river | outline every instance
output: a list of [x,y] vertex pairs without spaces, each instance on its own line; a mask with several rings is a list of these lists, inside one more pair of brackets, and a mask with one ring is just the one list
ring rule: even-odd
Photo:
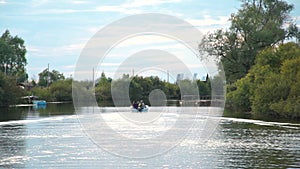
[[[177,144],[169,150],[165,152],[151,157],[139,158],[130,158],[117,155],[104,149],[92,139],[85,132],[72,104],[48,104],[46,108],[21,107],[6,109],[0,109],[0,168],[129,168],[220,168],[300,168],[300,124],[290,123],[269,122],[254,120],[232,118],[218,117],[218,124],[209,137],[203,141],[193,135],[198,131],[189,131],[189,135],[185,137]],[[100,109],[105,112],[105,118],[111,118],[117,114],[114,112],[110,112],[110,107]],[[130,155],[130,148],[124,146],[124,148]],[[180,108],[172,107],[172,111]],[[126,131],[126,126],[121,128]],[[151,108],[148,113],[151,114]]]

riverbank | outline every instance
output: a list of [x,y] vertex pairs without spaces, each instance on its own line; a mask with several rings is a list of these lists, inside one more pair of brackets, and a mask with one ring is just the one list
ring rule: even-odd
[[[267,116],[261,117],[263,116],[255,116],[251,113],[250,112],[244,113],[236,113],[230,112],[230,111],[225,109],[223,114],[222,117],[231,118],[245,119],[254,120],[261,120],[271,122],[282,122],[287,123],[285,122],[292,123],[300,123],[300,119],[291,119],[279,118]],[[98,103],[98,106],[103,107],[114,107],[114,106],[113,102],[109,101],[103,101]],[[51,102],[47,102],[48,105],[62,104],[66,104],[68,105],[72,104],[73,107],[73,102],[71,101],[53,101]],[[13,105],[9,106],[10,108],[27,107],[32,107],[35,105],[33,104],[16,104],[18,105]],[[167,106],[171,106],[180,107],[180,103],[179,99],[178,101],[171,100],[173,101],[167,103]],[[0,109],[8,109],[4,107],[3,107]],[[202,106],[200,107],[204,107],[206,106]]]
[[238,113],[230,112],[230,111],[225,109],[223,115],[223,117],[234,118],[246,119],[255,120],[261,120],[271,122],[275,122],[292,123],[300,123],[300,119],[292,119],[279,117],[269,116],[258,116],[251,113],[252,112]]
[[[47,104],[69,104],[74,102],[71,101],[55,101],[51,102],[47,102]],[[34,104],[18,104],[14,105],[10,105],[9,107],[30,107],[36,105]]]

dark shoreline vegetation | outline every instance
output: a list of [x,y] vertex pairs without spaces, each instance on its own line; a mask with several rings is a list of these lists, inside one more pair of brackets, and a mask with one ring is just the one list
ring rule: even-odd
[[[236,13],[231,15],[229,19],[231,23],[227,30],[220,29],[209,33],[203,38],[199,45],[199,53],[206,52],[215,59],[225,71],[227,92],[224,116],[231,117],[236,117],[257,119],[276,120],[280,121],[284,120],[300,122],[300,32],[297,26],[289,15],[294,6],[282,0],[244,0],[242,6]],[[69,78],[65,78],[63,74],[56,70],[51,71],[46,68],[39,75],[38,83],[33,80],[28,80],[28,76],[25,68],[27,61],[25,56],[26,50],[23,39],[17,36],[12,36],[7,29],[0,38],[0,107],[6,107],[20,103],[22,103],[21,97],[28,95],[35,95],[47,101],[72,101],[72,86],[73,80]],[[114,80],[116,85],[124,80],[130,80],[129,93],[131,101],[143,99],[147,103],[149,103],[148,97],[151,90],[159,89],[165,93],[167,99],[172,100],[182,100],[181,92],[178,83],[170,83],[162,80],[155,76],[147,77],[136,76],[132,77],[128,75],[124,74],[123,78]],[[97,101],[101,107],[107,103],[113,104],[111,93],[112,80],[103,73],[96,81],[94,90]],[[224,82],[216,76],[204,82],[199,80],[192,81],[187,79],[180,81],[180,85],[188,89],[190,85],[197,85],[200,96],[211,96],[211,82],[218,83]],[[89,81],[76,82],[87,88],[81,90],[90,90],[93,83]]]
[[[129,106],[134,101],[143,100],[145,104],[152,106],[176,105],[179,106],[179,101],[181,101],[183,96],[194,96],[190,99],[194,99],[198,97],[198,101],[201,96],[205,96],[206,99],[210,99],[211,89],[211,83],[223,83],[220,77],[214,77],[211,81],[208,77],[205,81],[184,79],[174,83],[171,83],[161,79],[157,76],[151,76],[147,77],[139,76],[130,76],[129,74],[125,74],[120,78],[114,80],[106,76],[104,72],[102,72],[100,78],[97,79],[93,88],[93,81],[73,81],[73,93],[75,98],[79,98],[77,100],[90,102],[89,99],[95,97],[97,102],[99,106]],[[155,98],[157,98],[150,103],[151,95]],[[156,91],[158,95],[154,96],[153,91]],[[188,100],[191,98],[187,98],[184,100]],[[201,105],[205,105],[205,103],[201,103]],[[193,102],[194,105],[197,102]]]
[[226,107],[228,110],[237,114],[243,114],[247,116],[247,112],[251,112],[251,117],[258,118],[289,119],[300,120],[300,66],[300,46],[294,43],[287,43],[275,48],[270,47],[262,51],[257,55],[254,66],[250,69],[248,74],[234,83],[226,86],[228,92],[227,96]]

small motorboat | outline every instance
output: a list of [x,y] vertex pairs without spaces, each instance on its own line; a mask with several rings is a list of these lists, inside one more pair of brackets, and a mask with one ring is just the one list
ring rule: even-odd
[[44,100],[32,100],[33,108],[36,109],[42,109],[40,108],[45,109],[47,105],[47,102]]
[[37,106],[41,105],[45,105],[48,103],[44,100],[32,100],[32,103],[35,105],[39,105]]
[[139,110],[139,108],[137,109],[132,106],[131,107],[131,112],[148,112],[148,105],[144,105],[146,106],[144,108],[140,108]]

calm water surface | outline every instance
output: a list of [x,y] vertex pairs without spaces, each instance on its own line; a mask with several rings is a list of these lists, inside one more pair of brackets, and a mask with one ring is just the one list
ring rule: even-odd
[[[177,146],[166,153],[151,158],[139,159],[135,159],[119,157],[104,151],[91,141],[84,133],[78,120],[73,107],[71,104],[50,104],[45,108],[20,107],[12,109],[0,109],[0,168],[300,168],[300,124],[288,123],[276,123],[252,120],[229,118],[221,118],[217,128],[209,139],[205,143],[193,138],[193,133],[198,131],[191,131],[190,135]],[[106,108],[106,116],[113,116],[114,112],[109,112],[110,108]]]

